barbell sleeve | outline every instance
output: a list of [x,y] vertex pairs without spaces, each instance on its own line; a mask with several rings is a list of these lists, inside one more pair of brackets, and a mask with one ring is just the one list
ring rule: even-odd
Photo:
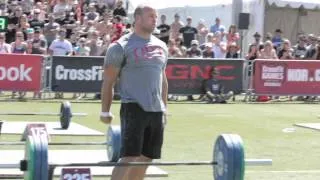
[[[50,145],[62,145],[60,146],[67,145],[110,145],[110,143],[108,142],[53,142],[51,143],[47,143]],[[25,145],[25,142],[0,142],[0,145],[10,146],[21,145]]]

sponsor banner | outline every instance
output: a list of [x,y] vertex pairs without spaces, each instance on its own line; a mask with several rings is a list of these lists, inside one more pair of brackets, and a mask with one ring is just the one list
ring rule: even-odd
[[41,78],[42,73],[43,57],[39,55],[30,55],[8,54],[0,54],[0,90],[19,91],[40,91],[42,87],[41,86],[42,76]]
[[103,77],[103,65],[104,57],[95,57],[61,56],[53,56],[52,59],[52,80],[51,78],[52,91],[61,92],[101,92],[101,85]]
[[225,87],[225,91],[233,91],[237,94],[242,91],[243,78],[243,74],[244,60],[208,59],[170,59],[167,64],[166,73],[168,81],[170,94],[204,94],[204,85],[205,81],[211,77],[211,71],[213,67],[214,67],[220,71],[220,76],[217,77]]
[[254,77],[253,88],[256,94],[275,95],[320,95],[320,61],[306,60],[256,60],[254,67],[255,73]]
[[[169,94],[203,94],[204,92],[203,86],[205,81],[211,76],[211,71],[213,67],[219,69],[221,74],[218,78],[222,82],[227,91],[233,90],[236,94],[242,92],[243,70],[244,60],[228,60],[180,59],[169,59],[166,70],[169,87]],[[52,90],[58,92],[100,92],[103,75],[103,66],[104,57],[85,57],[63,56],[53,56],[52,69]],[[116,88],[114,93],[118,93],[118,88]]]

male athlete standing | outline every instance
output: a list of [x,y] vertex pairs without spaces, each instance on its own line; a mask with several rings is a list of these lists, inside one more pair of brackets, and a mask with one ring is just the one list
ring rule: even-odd
[[[114,84],[119,76],[119,82],[121,98],[121,108],[120,112],[121,126],[121,157],[120,162],[150,162],[154,159],[159,159],[161,156],[161,151],[163,140],[164,121],[166,117],[168,85],[165,73],[165,69],[167,61],[168,51],[165,43],[154,36],[152,34],[156,26],[157,16],[156,10],[150,6],[146,5],[140,5],[135,9],[134,16],[134,32],[124,36],[110,46],[105,57],[104,74],[104,79],[102,87],[102,104],[101,121],[107,124],[111,123],[113,116],[110,110],[112,102]],[[147,166],[139,166],[131,167],[115,167],[112,174],[112,180],[141,180],[144,178]]]

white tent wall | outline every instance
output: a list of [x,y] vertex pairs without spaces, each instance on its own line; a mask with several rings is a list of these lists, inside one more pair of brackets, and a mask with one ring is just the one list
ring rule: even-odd
[[[253,34],[257,32],[264,36],[268,32],[273,33],[276,29],[280,28],[283,32],[284,37],[285,37],[292,41],[293,44],[296,43],[298,33],[311,33],[319,35],[320,31],[319,25],[320,23],[320,0],[243,0],[243,12],[250,13],[250,24],[249,29],[244,31],[244,37],[243,42],[244,48],[244,52],[248,52],[248,44],[254,41]],[[302,10],[307,13],[298,13]]]

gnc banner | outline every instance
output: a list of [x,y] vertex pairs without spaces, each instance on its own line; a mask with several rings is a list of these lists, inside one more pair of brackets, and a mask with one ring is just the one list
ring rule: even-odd
[[41,83],[42,65],[43,57],[38,55],[30,55],[8,54],[0,54],[0,90],[29,91],[37,91],[41,90]]
[[308,60],[256,60],[254,64],[254,71],[253,88],[256,94],[273,95],[320,95],[320,61]]

